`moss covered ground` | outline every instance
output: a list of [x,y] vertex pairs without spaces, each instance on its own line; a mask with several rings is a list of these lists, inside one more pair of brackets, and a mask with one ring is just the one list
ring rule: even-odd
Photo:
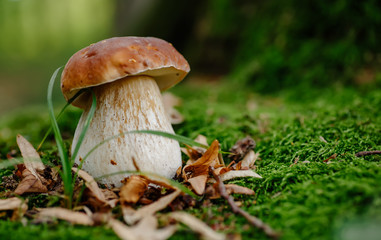
[[[248,135],[254,138],[257,144],[256,151],[260,153],[260,158],[256,163],[258,172],[264,179],[238,179],[230,182],[251,188],[256,192],[255,196],[234,195],[235,199],[242,203],[242,208],[261,219],[283,234],[281,239],[357,239],[356,235],[368,240],[381,234],[378,227],[381,223],[381,155],[373,155],[356,158],[355,153],[367,150],[381,150],[381,90],[375,89],[361,90],[336,86],[330,89],[313,89],[285,90],[275,95],[261,95],[248,89],[225,83],[207,83],[199,84],[188,82],[177,87],[172,91],[183,99],[183,104],[179,109],[186,119],[183,123],[174,127],[178,134],[193,138],[200,134],[207,136],[209,142],[217,138],[221,143],[222,149],[226,151],[238,140]],[[0,222],[0,239],[117,239],[112,231],[104,227],[85,227],[73,226],[67,223],[34,225],[27,221],[22,223],[9,221],[3,216]],[[18,150],[15,141],[16,134],[21,133],[37,147],[49,125],[47,110],[37,108],[27,110],[2,117],[0,121],[0,153],[3,160],[11,150]],[[213,207],[201,207],[188,210],[210,225],[227,233],[241,233],[243,239],[268,239],[263,233],[249,225],[243,217],[234,214],[223,199],[213,200]],[[80,112],[71,108],[60,121],[60,125],[69,146]],[[54,198],[47,196],[30,196],[30,207],[41,205],[55,205]],[[53,161],[56,153],[56,148],[51,140],[41,150],[43,161]],[[185,228],[171,238],[175,239],[197,239],[195,235]],[[11,170],[0,170],[0,176],[10,174]]]

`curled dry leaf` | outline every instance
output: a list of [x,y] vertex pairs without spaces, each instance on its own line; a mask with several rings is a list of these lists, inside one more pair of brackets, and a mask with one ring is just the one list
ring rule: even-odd
[[[192,146],[188,146],[185,148],[181,148],[181,151],[189,157],[191,159],[189,159],[187,164],[191,164],[192,163],[201,157],[206,151],[206,149],[200,147]],[[203,145],[208,146],[207,139],[206,137],[202,135],[198,135],[194,140],[194,141]]]
[[220,175],[225,173],[231,170],[229,167],[227,167],[221,166],[223,167],[219,167],[213,170],[215,174]]
[[181,99],[178,97],[168,92],[166,92],[162,94],[162,97],[165,111],[167,114],[172,125],[173,124],[179,124],[183,122],[184,121],[184,117],[179,113],[177,109],[175,109],[176,106],[180,106],[181,104]]
[[255,169],[255,167],[254,165],[259,156],[259,153],[256,153],[252,150],[250,150],[244,157],[242,161],[241,162],[241,169]]
[[85,182],[86,187],[90,190],[96,199],[105,204],[111,207],[111,208],[115,207],[117,201],[115,200],[116,199],[111,197],[111,193],[108,193],[109,195],[107,199],[104,192],[108,190],[101,191],[103,190],[101,189],[100,189],[97,183],[93,177],[86,172],[82,170],[76,168],[72,168],[72,171],[76,172],[78,175],[78,176],[82,178]]
[[[42,177],[36,178],[37,177],[28,170],[29,169],[24,169],[22,173],[22,180],[18,185],[14,192],[15,192],[15,194],[21,195],[25,193],[44,193],[48,192],[48,190],[46,186],[42,181]],[[43,181],[46,182],[46,181],[47,180]]]
[[154,216],[148,215],[139,221],[139,223],[134,226],[130,227],[127,226],[118,220],[112,219],[109,220],[109,225],[118,236],[120,238],[124,240],[144,240],[148,239],[153,240],[161,240],[168,239],[176,230],[176,226],[169,226],[159,229],[158,230],[158,225],[157,220]]
[[48,218],[54,218],[67,221],[74,224],[87,225],[93,225],[93,221],[91,217],[84,213],[80,212],[76,212],[68,209],[57,207],[53,208],[49,208],[39,209],[38,218],[43,219]]
[[219,147],[219,143],[218,140],[214,140],[210,147],[209,148],[202,157],[201,157],[196,161],[194,163],[188,164],[183,168],[183,177],[186,181],[189,178],[195,177],[201,175],[208,175],[209,170],[209,166],[218,167],[219,163],[218,156]]
[[216,232],[203,222],[197,218],[185,212],[174,212],[170,214],[169,213],[169,217],[174,219],[177,221],[182,223],[186,225],[195,232],[199,233],[200,234],[202,239],[213,240],[222,240],[227,238],[224,234],[218,233]]
[[135,210],[129,207],[126,207],[122,205],[123,216],[126,223],[131,225],[135,223],[140,220],[146,216],[152,215],[161,210],[167,207],[181,192],[180,190],[176,190],[176,191],[166,196],[162,197],[158,200],[137,210]]
[[249,136],[237,141],[235,145],[230,149],[231,154],[228,156],[231,160],[236,161],[242,159],[250,150],[255,148],[256,146],[256,144],[254,140]]
[[183,177],[186,181],[190,183],[194,191],[199,195],[204,194],[205,188],[209,173],[209,168],[210,166],[214,167],[218,167],[220,165],[218,157],[219,143],[216,139],[211,145],[204,155],[194,162],[186,165],[183,169]]
[[127,203],[128,204],[136,203],[142,197],[144,193],[148,188],[148,180],[144,177],[136,175],[131,175],[128,179],[126,183],[121,187],[119,195],[120,197],[120,202],[123,204]]

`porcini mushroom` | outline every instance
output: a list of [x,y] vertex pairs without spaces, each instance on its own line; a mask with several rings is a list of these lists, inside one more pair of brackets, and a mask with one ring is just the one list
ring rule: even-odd
[[[70,99],[80,90],[86,88],[92,88],[97,98],[97,105],[94,116],[75,160],[76,164],[97,144],[112,136],[125,132],[135,130],[156,130],[171,133],[175,133],[164,110],[160,91],[166,90],[183,79],[190,70],[188,63],[180,53],[169,43],[161,39],[149,37],[116,37],[93,44],[77,52],[70,58],[63,71],[61,79],[61,89],[66,100]],[[155,135],[137,133],[139,134],[126,134],[105,143],[95,150],[88,158],[84,160],[82,168],[96,178],[111,173],[129,170],[135,170],[137,166],[140,171],[152,172],[171,179],[181,165],[181,153],[178,141]],[[91,106],[91,96],[85,93],[78,97],[72,104],[84,110],[76,129],[72,145],[72,152],[76,145],[85,120]],[[109,176],[100,181],[105,184],[113,184],[118,187],[127,174]]]

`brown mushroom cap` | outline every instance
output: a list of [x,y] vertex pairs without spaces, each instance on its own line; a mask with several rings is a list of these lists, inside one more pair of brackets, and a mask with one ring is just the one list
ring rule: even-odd
[[[161,39],[150,37],[115,37],[98,42],[87,47],[77,52],[70,58],[63,71],[61,79],[61,89],[66,100],[72,98],[79,90],[111,82],[129,76],[144,75],[154,77],[161,91],[164,91],[182,80],[190,70],[189,64],[181,54],[169,43]],[[83,108],[86,101],[83,96],[73,102],[73,105]]]

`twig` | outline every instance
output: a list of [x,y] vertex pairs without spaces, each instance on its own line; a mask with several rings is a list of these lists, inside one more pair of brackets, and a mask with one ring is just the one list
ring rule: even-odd
[[327,162],[332,159],[334,159],[338,156],[337,155],[336,153],[332,155],[323,161],[323,162]]
[[374,151],[362,151],[355,154],[356,157],[360,157],[364,156],[377,154],[381,154],[381,150],[376,150]]
[[134,166],[136,170],[136,171],[140,171],[140,169],[137,164],[135,157],[132,157],[132,161]]
[[234,201],[233,197],[228,194],[225,186],[218,175],[214,173],[214,168],[210,167],[211,172],[216,180],[218,185],[218,190],[221,196],[225,199],[226,199],[231,208],[234,213],[237,213],[243,216],[249,223],[258,228],[263,230],[267,235],[268,236],[274,239],[278,239],[280,235],[280,233],[274,231],[270,226],[266,224],[260,219],[256,217],[251,215],[242,209],[237,206]]

